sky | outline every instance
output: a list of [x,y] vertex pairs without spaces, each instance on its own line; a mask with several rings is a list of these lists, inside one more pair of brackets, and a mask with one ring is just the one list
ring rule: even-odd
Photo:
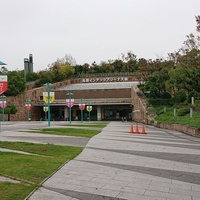
[[195,16],[200,15],[200,0],[0,0],[0,61],[4,62],[9,71],[24,69],[24,58],[28,58],[29,54],[33,54],[34,72],[48,69],[48,65],[62,58],[66,55],[71,55],[76,61],[76,63],[81,65],[85,63],[91,64],[95,61],[98,64],[104,61],[119,59],[122,54],[126,54],[130,51],[136,55],[138,59],[143,58],[147,59],[166,58],[168,54],[176,51],[182,47],[187,35],[191,33],[197,34]]

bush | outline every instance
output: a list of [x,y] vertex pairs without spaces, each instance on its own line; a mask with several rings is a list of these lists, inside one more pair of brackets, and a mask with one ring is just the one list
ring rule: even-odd
[[185,92],[185,90],[184,92],[183,90],[178,92],[174,95],[175,103],[182,103],[186,101],[187,100],[187,96]]
[[183,116],[189,113],[190,113],[190,109],[188,108],[182,108],[178,110],[177,115],[179,116]]
[[164,106],[162,105],[171,106],[173,105],[173,100],[171,99],[148,99],[149,104],[153,105],[154,106]]

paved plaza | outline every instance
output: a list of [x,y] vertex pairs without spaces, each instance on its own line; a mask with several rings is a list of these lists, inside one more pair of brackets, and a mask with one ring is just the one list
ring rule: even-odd
[[[131,124],[135,127],[135,123],[110,122],[100,133],[85,143],[86,146],[80,155],[66,164],[48,179],[43,183],[41,187],[28,197],[29,200],[200,200],[200,138],[189,136],[179,132],[161,129],[151,126],[145,126],[147,134],[141,134],[129,133]],[[0,137],[2,140],[6,138],[6,135]],[[141,124],[139,124],[139,130],[141,130]],[[10,132],[10,139],[12,138]],[[51,134],[49,137],[52,138]]]

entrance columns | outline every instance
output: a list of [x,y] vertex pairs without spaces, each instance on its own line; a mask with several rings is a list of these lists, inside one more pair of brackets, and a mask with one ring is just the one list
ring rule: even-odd
[[101,121],[101,106],[99,104],[97,107],[97,121]]

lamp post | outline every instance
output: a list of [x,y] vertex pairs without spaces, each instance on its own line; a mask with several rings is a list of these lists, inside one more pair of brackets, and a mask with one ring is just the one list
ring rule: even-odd
[[2,95],[0,96],[2,100],[1,102],[2,114],[2,121],[4,121],[4,109],[6,106],[6,101],[4,101],[4,98],[7,96],[4,95]]
[[30,117],[31,103],[30,105],[31,100],[30,99],[26,99],[26,102],[25,107],[27,111],[27,117],[28,121],[30,121]]
[[[69,113],[70,125],[71,123],[71,108],[73,105],[72,106],[72,101],[71,96],[72,98],[73,93],[69,92],[68,91],[67,96],[69,96],[69,104],[68,105],[69,109]],[[73,103],[74,105],[74,102]]]
[[45,83],[47,84],[44,84],[44,86],[47,86],[48,91],[46,92],[48,92],[47,96],[47,100],[49,101],[47,101],[48,109],[48,126],[50,126],[50,86],[53,84],[49,83]]
[[47,116],[48,106],[45,104],[44,103],[43,110],[45,113],[45,121],[47,121]]
[[83,124],[83,111],[85,108],[85,104],[83,104],[83,98],[80,99],[81,101],[79,105],[79,109],[81,110],[81,121]]
[[88,112],[88,119],[90,122],[90,112],[92,111],[92,107],[91,104],[90,106],[91,102],[86,103],[88,104],[87,108],[86,108]]

